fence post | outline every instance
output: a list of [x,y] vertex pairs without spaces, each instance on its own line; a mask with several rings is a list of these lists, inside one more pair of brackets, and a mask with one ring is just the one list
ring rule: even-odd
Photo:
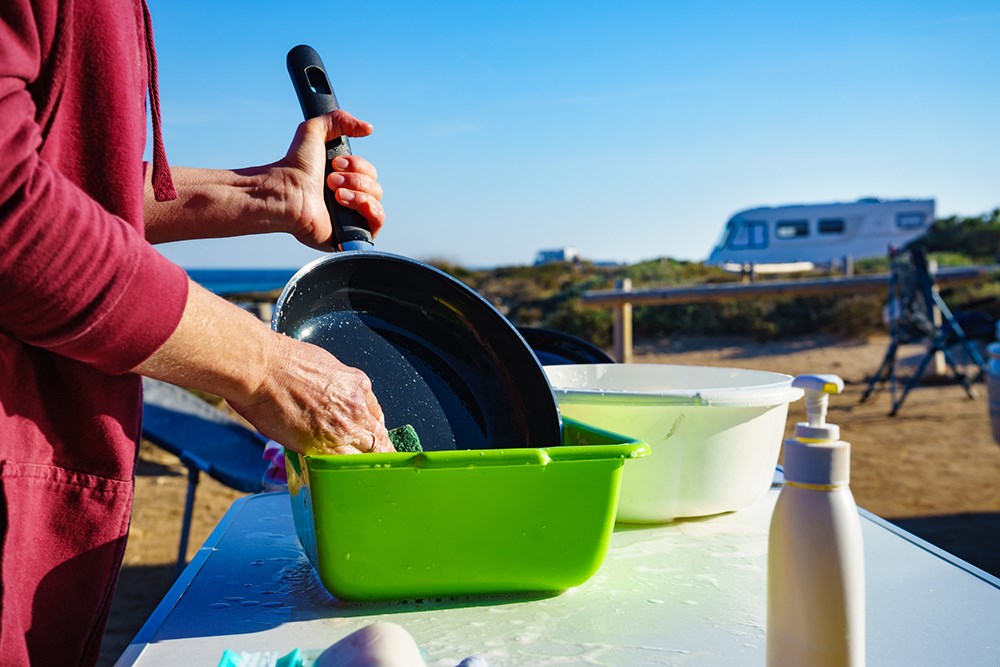
[[[632,303],[624,299],[616,305],[614,311],[614,326],[613,331],[615,360],[620,363],[631,363],[632,359]],[[615,288],[621,292],[630,292],[632,288],[632,281],[628,278],[616,281]]]

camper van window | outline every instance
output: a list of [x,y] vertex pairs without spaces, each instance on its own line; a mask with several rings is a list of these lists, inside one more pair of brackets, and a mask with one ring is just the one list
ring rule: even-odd
[[914,212],[907,213],[899,213],[896,217],[896,224],[899,229],[914,229],[923,227],[925,223],[926,217],[924,213]]
[[845,231],[845,223],[844,219],[838,218],[830,218],[826,219],[820,219],[818,222],[818,234],[843,234]]
[[741,221],[732,225],[730,231],[730,236],[727,244],[729,249],[757,249],[767,247],[767,227],[765,222],[761,221]]
[[809,235],[808,220],[784,220],[778,222],[775,229],[775,234],[778,239],[787,239],[807,237]]

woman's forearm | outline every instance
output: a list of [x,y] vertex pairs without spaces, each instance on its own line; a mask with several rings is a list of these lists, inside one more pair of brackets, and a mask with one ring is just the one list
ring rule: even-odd
[[138,373],[183,386],[195,388],[224,397],[237,399],[254,392],[261,383],[266,372],[273,332],[253,315],[206,290],[190,280],[188,298],[183,315],[173,334],[154,354],[133,370]]
[[191,282],[187,303],[179,324],[168,340],[151,356],[132,370],[137,373],[183,386],[202,390],[223,397],[261,433],[300,453],[311,447],[338,453],[393,451],[384,425],[383,416],[368,379],[361,371],[346,366],[321,348],[295,340],[272,331],[256,317]]
[[146,175],[145,224],[147,240],[154,244],[180,240],[239,236],[241,235],[291,231],[289,209],[295,205],[294,196],[301,188],[291,187],[283,181],[290,176],[282,170],[269,167],[256,167],[234,170],[219,170],[178,167],[172,167],[171,172],[178,195],[177,200],[158,202],[153,196],[150,169]]

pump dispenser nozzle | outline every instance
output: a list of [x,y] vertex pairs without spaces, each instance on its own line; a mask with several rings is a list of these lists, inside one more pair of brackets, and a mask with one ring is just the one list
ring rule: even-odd
[[840,436],[839,425],[826,423],[826,419],[829,394],[841,393],[844,388],[843,380],[838,376],[830,374],[797,375],[791,383],[793,387],[805,389],[806,401],[807,422],[801,422],[796,425],[795,436],[810,441],[838,440]]
[[847,484],[849,480],[849,444],[840,440],[840,427],[826,422],[827,406],[830,394],[843,392],[844,382],[838,375],[819,375],[799,375],[792,380],[792,386],[804,389],[806,394],[807,421],[796,423],[795,437],[785,441],[784,454],[784,472],[786,480],[792,482],[826,485],[831,484]]

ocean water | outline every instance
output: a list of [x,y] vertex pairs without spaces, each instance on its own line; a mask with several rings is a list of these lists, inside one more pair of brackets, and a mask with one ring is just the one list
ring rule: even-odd
[[255,292],[269,292],[282,289],[298,270],[297,268],[277,269],[187,269],[190,278],[213,293],[220,295],[226,295]]

